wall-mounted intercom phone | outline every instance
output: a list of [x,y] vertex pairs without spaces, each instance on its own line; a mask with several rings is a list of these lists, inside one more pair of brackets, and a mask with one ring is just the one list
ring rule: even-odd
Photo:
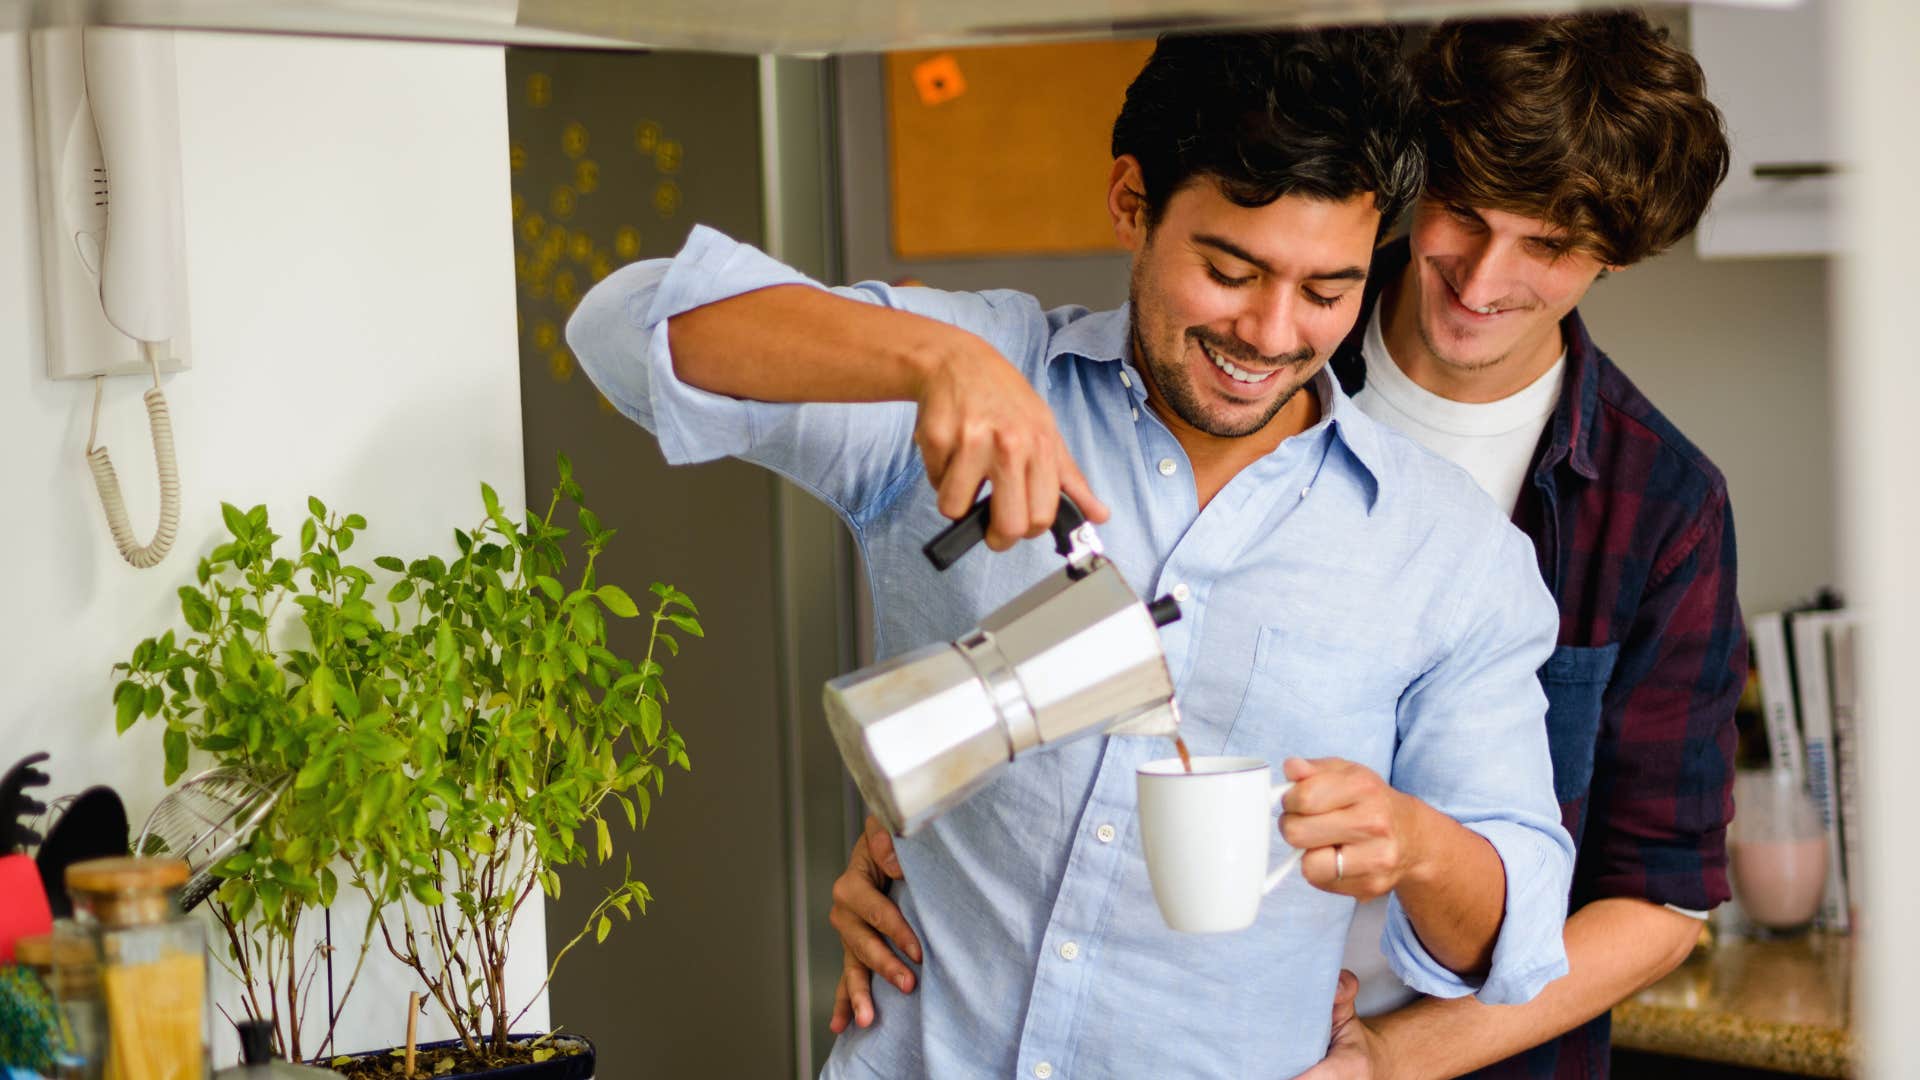
[[[58,379],[95,378],[96,386],[87,457],[119,553],[137,568],[155,565],[173,543],[179,519],[179,490],[171,427],[158,376],[186,368],[189,354],[177,82],[172,32],[91,27],[55,27],[31,32],[31,57],[49,376]],[[149,375],[154,383],[146,395],[162,494],[159,525],[151,543],[136,542],[105,446],[95,447],[103,377],[122,374]]]

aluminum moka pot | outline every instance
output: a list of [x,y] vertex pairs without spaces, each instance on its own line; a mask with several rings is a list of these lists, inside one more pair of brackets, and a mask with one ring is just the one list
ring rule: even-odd
[[[1158,628],[1180,618],[1178,602],[1168,595],[1146,605],[1103,552],[1097,533],[1064,495],[1051,532],[1066,565],[982,620],[978,627],[956,641],[928,646],[827,682],[824,689],[825,712],[843,758],[873,812],[893,833],[906,836],[985,785],[1016,756],[1092,733],[1170,735],[1177,733],[1178,715]],[[922,549],[942,572],[987,536],[990,503],[984,500]]]

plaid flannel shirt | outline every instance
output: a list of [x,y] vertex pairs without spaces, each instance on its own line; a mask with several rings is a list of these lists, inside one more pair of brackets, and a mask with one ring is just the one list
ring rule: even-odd
[[[1701,911],[1727,900],[1725,829],[1733,811],[1734,709],[1746,676],[1747,648],[1735,587],[1735,540],[1725,478],[1594,344],[1576,310],[1561,322],[1567,353],[1563,394],[1537,449],[1513,519],[1534,541],[1541,572],[1560,608],[1559,646],[1540,675],[1550,701],[1547,721],[1564,824],[1578,846],[1569,912],[1603,897],[1630,897]],[[1502,1078],[1601,1078],[1609,1074],[1610,1018],[1606,1015],[1475,1075]],[[1382,284],[1400,276],[1410,256],[1405,238],[1378,252],[1356,327],[1330,363],[1350,396],[1365,384],[1361,339]]]

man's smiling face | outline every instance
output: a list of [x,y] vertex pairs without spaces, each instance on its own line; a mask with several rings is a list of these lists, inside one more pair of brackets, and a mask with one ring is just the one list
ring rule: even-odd
[[1494,366],[1513,356],[1523,365],[1560,352],[1559,323],[1579,302],[1604,268],[1599,258],[1572,243],[1564,231],[1541,220],[1493,209],[1454,206],[1424,197],[1416,205],[1410,239],[1420,334],[1427,349],[1440,364],[1458,371],[1471,371]]
[[1339,201],[1289,194],[1261,207],[1242,207],[1226,197],[1213,180],[1203,177],[1174,192],[1156,225],[1131,236],[1123,225],[1122,236],[1134,253],[1130,290],[1133,348],[1157,405],[1201,433],[1228,439],[1262,431],[1326,361],[1354,324],[1380,218],[1371,193]]

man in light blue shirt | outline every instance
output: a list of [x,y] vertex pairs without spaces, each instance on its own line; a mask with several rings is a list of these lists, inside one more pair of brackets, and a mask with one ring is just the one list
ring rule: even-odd
[[[1389,31],[1163,38],[1116,123],[1108,207],[1133,261],[1131,303],[1113,312],[1042,308],[1019,292],[960,294],[868,284],[831,290],[711,230],[697,229],[675,259],[626,266],[594,288],[567,327],[572,349],[608,399],[655,434],[672,463],[735,455],[779,471],[833,506],[858,538],[871,575],[881,658],[952,637],[1056,567],[1049,545],[1017,543],[1044,531],[1063,491],[1099,522],[1107,551],[1139,593],[1180,596],[1187,616],[1162,632],[1193,751],[1264,757],[1296,780],[1278,834],[1306,855],[1246,932],[1182,936],[1164,926],[1152,901],[1135,826],[1134,768],[1169,751],[1163,739],[1089,738],[1016,760],[999,780],[898,846],[906,877],[893,896],[924,947],[917,993],[877,987],[883,1022],[846,1031],[825,1070],[841,1077],[1292,1076],[1323,1057],[1345,931],[1355,900],[1391,895],[1383,946],[1397,975],[1426,994],[1522,1002],[1566,970],[1560,935],[1572,852],[1554,801],[1537,670],[1553,647],[1557,620],[1526,540],[1465,474],[1361,415],[1321,367],[1352,326],[1374,242],[1422,182],[1410,90]],[[918,548],[970,505],[985,482],[993,489],[990,546],[937,573]]]

